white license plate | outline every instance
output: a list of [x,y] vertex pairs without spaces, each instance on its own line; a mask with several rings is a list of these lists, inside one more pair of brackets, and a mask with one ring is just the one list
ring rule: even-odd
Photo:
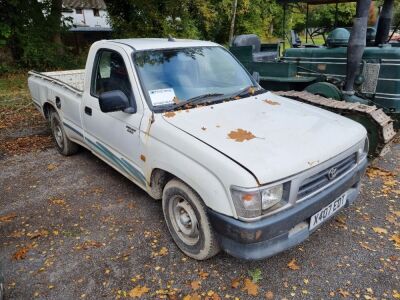
[[346,192],[339,197],[332,202],[327,206],[322,209],[311,217],[309,229],[310,231],[322,223],[335,213],[346,204],[347,198]]

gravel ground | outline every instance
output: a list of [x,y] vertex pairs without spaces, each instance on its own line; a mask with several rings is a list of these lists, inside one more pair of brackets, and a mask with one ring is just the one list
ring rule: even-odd
[[[399,193],[400,145],[396,144],[387,156],[373,164],[394,174],[373,169],[370,176],[365,177],[360,197],[356,203],[325,224],[303,244],[272,258],[254,262],[241,261],[223,253],[207,261],[198,262],[184,256],[172,241],[163,219],[161,203],[153,200],[144,192],[86,150],[71,157],[63,157],[53,148],[16,155],[3,155],[0,159],[0,258],[4,275],[7,299],[104,299],[127,298],[140,295],[144,299],[164,298],[173,299],[235,299],[356,299],[392,299],[400,297],[399,249],[391,238],[399,234],[400,212]],[[253,285],[248,279],[252,279],[257,282]]]

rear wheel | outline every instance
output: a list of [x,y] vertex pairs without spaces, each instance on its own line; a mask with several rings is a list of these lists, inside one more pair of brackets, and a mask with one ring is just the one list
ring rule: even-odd
[[163,192],[162,203],[164,216],[169,230],[177,246],[188,256],[198,260],[205,260],[217,254],[220,250],[219,245],[212,228],[207,215],[205,206],[201,199],[189,186],[177,179],[172,179],[165,187]]
[[55,111],[51,111],[50,116],[50,125],[53,137],[55,141],[57,149],[60,153],[66,156],[72,155],[76,153],[79,149],[79,145],[78,145],[70,140],[69,139],[65,133],[64,127],[57,112]]

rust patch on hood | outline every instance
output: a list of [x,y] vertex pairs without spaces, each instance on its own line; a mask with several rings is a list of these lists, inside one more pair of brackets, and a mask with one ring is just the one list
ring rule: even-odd
[[176,114],[175,112],[171,111],[164,113],[164,115],[165,117],[170,118],[174,117]]

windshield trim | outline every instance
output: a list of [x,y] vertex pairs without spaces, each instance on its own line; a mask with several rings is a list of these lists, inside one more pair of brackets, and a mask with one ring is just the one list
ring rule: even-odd
[[[136,62],[135,56],[137,53],[151,51],[174,50],[193,48],[220,48],[227,52],[243,69],[250,79],[254,86],[261,87],[251,75],[248,71],[233,54],[224,47],[220,45],[211,46],[200,46],[186,47],[182,47],[163,49],[155,49],[139,50],[133,51],[131,55],[134,68],[137,75],[142,93],[149,108],[152,112],[157,113],[163,113],[172,110],[173,106],[168,105],[168,106],[165,105],[157,107],[153,106],[152,102],[148,94],[145,90],[142,76],[137,67]],[[248,97],[243,97],[246,98]]]

